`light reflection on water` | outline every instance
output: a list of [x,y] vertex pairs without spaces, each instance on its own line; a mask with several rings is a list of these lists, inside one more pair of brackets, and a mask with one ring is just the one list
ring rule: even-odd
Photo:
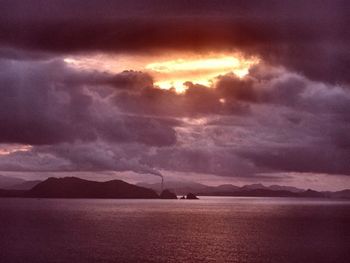
[[350,202],[315,199],[235,197],[231,198],[221,197],[201,197],[201,200],[121,200],[73,199],[0,199],[0,262],[184,262],[347,262],[350,255]]

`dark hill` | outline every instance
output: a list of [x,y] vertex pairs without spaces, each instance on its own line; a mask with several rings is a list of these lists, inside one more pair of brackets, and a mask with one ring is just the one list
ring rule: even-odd
[[186,199],[190,199],[195,200],[199,199],[197,196],[192,193],[188,193],[186,197]]
[[33,188],[25,193],[25,197],[54,198],[148,198],[159,198],[159,196],[152,190],[130,184],[120,180],[115,180],[104,182],[89,181],[74,177],[66,177],[64,178],[49,178],[33,187]]
[[339,191],[331,193],[331,197],[333,198],[337,198],[350,199],[350,189],[346,189],[346,190]]
[[175,193],[173,193],[170,191],[166,189],[165,191],[164,189],[160,195],[160,198],[163,199],[177,199],[177,197]]
[[301,193],[299,193],[300,198],[301,197],[314,198],[322,198],[326,196],[323,193],[319,192],[309,189]]

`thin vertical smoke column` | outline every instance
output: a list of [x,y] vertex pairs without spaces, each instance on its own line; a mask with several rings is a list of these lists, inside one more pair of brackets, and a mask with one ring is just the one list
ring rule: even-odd
[[161,189],[160,190],[162,191],[160,191],[162,194],[164,187],[164,178],[162,174],[158,173],[157,172],[157,176],[161,177]]
[[152,171],[147,172],[151,174],[152,174],[161,178],[161,187],[160,191],[161,189],[160,193],[161,191],[161,194],[164,188],[164,178],[162,174],[160,172],[152,170]]
[[165,177],[161,176],[161,192],[163,192],[164,182],[164,178]]

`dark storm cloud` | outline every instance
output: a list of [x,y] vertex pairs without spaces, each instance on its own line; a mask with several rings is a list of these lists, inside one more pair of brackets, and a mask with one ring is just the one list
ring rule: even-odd
[[95,141],[96,142],[72,143],[63,143],[56,145],[36,146],[27,152],[16,152],[12,154],[0,157],[0,170],[6,171],[41,172],[69,172],[84,171],[91,172],[114,171],[131,171],[143,174],[152,174],[157,176],[161,175],[157,170],[140,162],[139,157],[141,151],[144,155],[149,151],[149,147],[141,144],[114,144],[109,142]]
[[129,70],[130,71],[124,71],[119,74],[114,75],[107,83],[112,85],[117,88],[122,89],[128,89],[128,90],[153,87],[153,80],[151,76],[147,74],[142,72]]
[[143,143],[147,145],[156,146],[160,146],[171,145],[176,142],[176,134],[173,128],[173,126],[181,124],[177,121],[157,118],[144,117],[126,116],[121,120],[106,119],[101,123],[97,122],[97,125],[100,136],[110,141],[119,142],[134,142]]
[[242,158],[236,154],[232,149],[208,148],[203,147],[191,148],[184,148],[179,147],[175,148],[167,148],[159,149],[156,154],[151,155],[147,155],[142,158],[142,162],[152,167],[156,167],[168,170],[184,172],[206,173],[232,177],[247,176],[252,177],[256,171],[254,165],[250,160]]
[[[174,122],[156,118],[152,118],[132,116],[124,116],[118,113],[117,108],[108,102],[108,98],[102,98],[99,94],[109,85],[108,92],[112,93],[121,88],[132,89],[136,86],[142,87],[145,80],[149,82],[149,77],[142,73],[132,72],[125,72],[114,75],[106,73],[79,71],[69,68],[59,60],[32,62],[24,62],[9,60],[0,60],[0,120],[1,124],[0,143],[19,143],[36,145],[47,144],[54,144],[79,140],[84,141],[93,141],[100,137],[116,142],[127,142],[134,141],[150,145],[171,145],[175,143],[176,137],[173,130]],[[98,92],[93,92],[98,88]]]
[[113,100],[116,105],[124,112],[131,112],[137,114],[145,113],[150,115],[163,116],[188,117],[202,116],[214,114],[223,115],[249,115],[252,105],[259,104],[271,104],[294,108],[301,111],[307,111],[319,114],[334,114],[338,118],[348,119],[350,100],[346,87],[338,86],[326,85],[319,82],[313,82],[302,76],[288,71],[282,68],[279,69],[273,68],[269,72],[265,68],[271,68],[265,64],[261,64],[252,68],[250,73],[244,78],[240,78],[231,73],[217,77],[214,83],[211,87],[207,87],[189,82],[185,83],[187,87],[186,92],[179,94],[172,89],[168,90],[164,90],[151,86],[141,86],[137,89],[127,89],[114,95]]
[[[29,144],[33,146],[28,152],[17,152],[0,157],[0,170],[15,171],[99,171],[115,170],[158,174],[157,170],[216,174],[228,177],[247,176],[252,178],[260,173],[283,172],[302,172],[350,175],[348,161],[350,157],[350,95],[348,83],[350,79],[349,26],[347,1],[150,1],[93,1],[89,0],[55,1],[0,1],[0,143]],[[240,51],[247,55],[259,55],[264,62],[253,67],[244,79],[231,74],[217,76],[211,88],[187,82],[188,89],[181,95],[172,90],[161,90],[154,86],[152,77],[146,73],[130,70],[116,74],[71,68],[62,61],[69,54],[86,55],[100,53],[121,53],[162,54],[173,51]]]
[[133,171],[139,173],[147,173],[156,175],[160,175],[158,171],[140,162],[140,153],[147,154],[150,149],[145,145],[136,143],[128,144],[120,144],[106,143],[102,141],[97,142],[82,144],[79,143],[75,144],[62,144],[55,146],[50,146],[40,147],[36,150],[39,154],[46,153],[51,154],[57,158],[65,161],[68,165],[62,165],[55,170],[57,171]]
[[[232,160],[241,159],[240,163],[250,168],[255,165],[256,170],[308,172],[338,174],[349,174],[349,168],[346,161],[350,159],[349,138],[350,124],[349,120],[350,108],[350,94],[348,90],[339,86],[331,86],[318,82],[314,82],[300,75],[281,69],[265,69],[266,65],[259,65],[251,70],[250,74],[246,78],[240,79],[232,74],[219,76],[213,88],[205,88],[199,85],[188,83],[189,89],[183,94],[177,94],[173,92],[154,89],[139,90],[139,93],[127,94],[118,94],[116,102],[122,110],[136,112],[147,112],[154,115],[170,115],[186,117],[209,118],[214,115],[222,115],[216,121],[208,124],[218,127],[211,130],[208,136],[198,135],[197,140],[202,139],[204,144],[212,143],[217,146],[225,146],[235,141],[236,136],[242,137],[241,141],[233,143],[236,150],[220,152],[219,157],[213,150],[204,150],[197,146],[192,149],[163,149],[157,157],[151,159],[151,165],[158,165],[181,171],[194,171],[201,172],[205,170],[226,176],[235,174],[242,175],[254,174],[249,169],[245,169]],[[224,123],[225,117],[236,116],[240,118],[239,124],[234,120]],[[213,169],[211,163],[220,164],[219,169]],[[232,105],[245,105],[245,111]],[[233,132],[240,129],[244,131],[243,135]],[[205,132],[202,130],[193,132],[200,134]],[[231,126],[232,132],[224,127]],[[219,101],[224,98],[224,103]],[[190,137],[190,132],[185,136]]]
[[[264,70],[264,64],[256,68],[246,79],[239,79],[231,74],[219,77],[215,88],[209,91],[215,99],[222,97],[228,102],[233,101],[248,103],[250,109],[249,114],[224,114],[209,121],[200,128],[193,130],[189,129],[186,135],[179,138],[189,138],[196,133],[194,148],[178,149],[161,149],[158,157],[151,161],[152,165],[162,164],[176,170],[185,171],[194,170],[198,172],[208,171],[225,176],[250,175],[257,171],[278,171],[341,174],[350,175],[348,161],[350,157],[349,141],[350,125],[349,119],[350,109],[350,90],[337,86],[331,86],[318,82],[311,81],[302,76],[282,70],[273,69],[280,74],[273,74]],[[197,115],[208,118],[212,116],[208,112],[196,111]],[[203,149],[202,145],[215,145],[215,147],[209,146]],[[242,86],[246,89],[241,94]],[[176,151],[181,152],[176,156]],[[218,112],[213,111],[217,116]]]
[[350,152],[349,148],[345,149],[341,149],[333,146],[334,145],[323,145],[319,146],[316,145],[312,146],[303,146],[277,147],[264,149],[263,151],[256,150],[248,152],[243,152],[240,156],[252,161],[260,168],[266,168],[279,171],[300,172],[318,173],[339,174],[343,174],[350,175],[350,166],[349,164]]
[[[79,70],[70,68],[60,60],[44,61],[1,60],[0,119],[3,125],[0,131],[1,143],[19,143],[37,145],[28,153],[17,153],[1,158],[1,170],[35,170],[38,165],[47,171],[100,170],[130,170],[142,173],[152,169],[216,174],[224,176],[252,176],[257,172],[286,171],[349,174],[347,161],[350,157],[348,135],[349,128],[350,96],[348,89],[311,81],[304,77],[281,68],[273,68],[264,64],[254,67],[246,78],[240,79],[232,74],[219,76],[213,87],[209,88],[187,82],[187,92],[179,95],[172,90],[161,90],[153,86],[151,77],[141,72],[127,71],[117,74]],[[202,118],[206,123],[198,125],[178,121],[182,118]]]
[[26,61],[37,60],[45,60],[50,59],[52,58],[52,54],[48,52],[48,53],[40,51],[36,51],[19,49],[10,47],[0,47],[0,59],[7,59],[23,61],[28,60]]
[[240,50],[248,54],[260,55],[264,60],[274,64],[280,64],[304,74],[314,79],[336,82],[349,82],[350,55],[348,47],[350,41],[348,31],[350,17],[346,1],[263,1],[200,1],[161,1],[150,0],[146,1],[33,1],[29,2],[17,1],[1,1],[0,22],[0,45],[36,51],[63,53],[96,51],[107,52],[154,52],[163,50]]
[[226,97],[219,89],[212,89],[204,86],[187,83],[188,88],[184,94],[178,94],[173,90],[163,90],[152,87],[141,89],[134,93],[126,92],[119,93],[115,96],[114,100],[116,104],[121,110],[138,114],[146,113],[147,114],[164,116],[185,117],[189,117],[202,116],[208,114],[218,114],[222,115],[233,114],[249,114],[249,105],[245,101],[241,101],[232,95],[233,98],[224,103],[219,100]]
[[224,83],[219,83],[219,87],[223,85],[228,98],[232,93],[237,99],[246,100],[248,96],[242,97],[233,90],[249,83],[246,89],[252,102],[250,105],[251,109],[250,119],[255,120],[253,125],[248,126],[248,129],[256,130],[255,135],[257,139],[247,138],[248,145],[241,146],[236,154],[253,162],[258,170],[270,169],[277,171],[287,171],[336,174],[350,174],[350,168],[348,162],[350,158],[349,141],[350,124],[349,120],[350,110],[350,94],[348,89],[338,86],[331,86],[318,82],[310,81],[304,77],[286,72],[275,75],[269,74],[265,76],[263,68],[255,68],[249,76],[249,80],[245,80],[241,85],[236,85],[236,80],[230,80],[231,76],[224,76]]

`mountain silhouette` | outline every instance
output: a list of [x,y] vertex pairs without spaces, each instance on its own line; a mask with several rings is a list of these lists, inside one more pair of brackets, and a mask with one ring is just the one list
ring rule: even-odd
[[33,187],[31,190],[25,192],[24,197],[53,198],[159,198],[155,191],[145,188],[133,185],[120,180],[114,180],[103,182],[98,182],[86,180],[74,177],[65,177],[63,178],[49,178]]
[[[42,182],[32,181],[21,182],[22,188],[17,185],[10,189],[6,188],[0,189],[0,197],[21,197],[44,198],[123,198],[158,199],[156,198],[169,199],[176,198],[174,189],[169,189],[164,191],[160,197],[157,193],[155,189],[151,189],[137,185],[130,184],[120,180],[114,180],[103,182],[99,182],[81,179],[76,177],[55,178],[51,177]],[[178,189],[185,190],[191,189],[194,191],[188,191],[200,196],[242,196],[265,197],[295,197],[318,198],[350,199],[350,189],[334,192],[321,192],[309,189],[307,190],[299,189],[294,187],[274,185],[270,186],[265,186],[261,184],[253,184],[240,187],[232,185],[209,186],[193,183],[186,185],[186,183],[177,183]],[[150,187],[155,188],[161,185],[155,184],[149,184]],[[31,184],[36,185],[29,190],[26,190]]]
[[[290,196],[287,193],[286,192],[296,193],[300,193],[306,190],[289,186],[278,185],[274,185],[266,186],[260,183],[246,185],[242,186],[238,186],[231,184],[224,184],[216,186],[210,186],[189,181],[166,181],[165,184],[166,188],[180,195],[185,195],[188,193],[194,193],[202,195],[216,195],[216,193],[220,193],[220,195],[230,194],[234,192],[240,193],[253,190],[271,190],[265,192],[270,194],[270,191],[287,191],[285,192],[280,192],[283,196]],[[143,182],[136,185],[152,189],[156,191],[161,188],[161,183],[151,183]],[[292,193],[291,196],[295,196]],[[255,191],[251,192],[254,193]],[[264,191],[261,192],[264,193]]]
[[160,198],[163,199],[177,199],[177,198],[176,194],[166,189],[162,191],[160,195]]

